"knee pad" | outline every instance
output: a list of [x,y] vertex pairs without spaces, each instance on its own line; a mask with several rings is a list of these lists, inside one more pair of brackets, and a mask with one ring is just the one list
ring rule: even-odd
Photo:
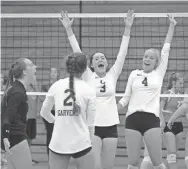
[[136,166],[128,165],[128,168],[126,169],[138,169],[138,167]]
[[167,162],[170,163],[176,163],[176,154],[168,154],[167,157]]
[[148,162],[152,163],[152,162],[149,156],[144,156],[143,161],[144,162]]
[[165,165],[163,163],[158,166],[155,166],[154,169],[166,169]]

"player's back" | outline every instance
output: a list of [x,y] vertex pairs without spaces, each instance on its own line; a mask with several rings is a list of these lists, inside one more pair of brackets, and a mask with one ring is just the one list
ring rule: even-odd
[[51,143],[50,144],[50,148],[55,151],[56,151],[57,153],[60,148],[62,152],[72,153],[76,152],[80,147],[80,149],[88,147],[91,145],[90,134],[89,134],[87,118],[88,114],[87,115],[87,110],[89,106],[89,102],[92,97],[95,96],[95,93],[91,87],[85,82],[84,81],[77,78],[74,78],[73,85],[74,83],[74,88],[76,100],[76,104],[80,107],[80,113],[78,114],[73,111],[73,99],[71,91],[69,87],[69,78],[68,78],[57,81],[56,84],[55,82],[49,91],[49,94],[52,94],[54,98],[55,106],[55,116],[54,131],[52,137]]

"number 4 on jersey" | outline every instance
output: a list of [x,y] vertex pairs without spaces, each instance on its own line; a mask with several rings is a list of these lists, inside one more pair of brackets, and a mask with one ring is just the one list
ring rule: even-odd
[[143,85],[144,83],[144,86],[148,86],[147,78],[146,76],[142,82]]

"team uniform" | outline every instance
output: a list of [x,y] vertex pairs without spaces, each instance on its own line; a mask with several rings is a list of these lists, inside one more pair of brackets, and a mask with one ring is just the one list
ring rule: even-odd
[[[115,63],[113,66],[106,74],[103,78],[101,78],[94,72],[92,72],[88,67],[86,71],[82,76],[82,79],[88,83],[96,92],[96,111],[95,124],[94,122],[95,128],[95,135],[100,137],[101,139],[109,137],[112,137],[117,138],[118,136],[117,129],[117,125],[119,122],[119,118],[117,108],[115,95],[116,91],[116,86],[117,80],[122,70],[127,52],[127,50],[129,42],[130,37],[128,36],[123,36],[119,52]],[[74,52],[75,53],[80,53],[81,51],[76,39],[74,35],[70,37],[69,36],[69,40],[71,45]]]
[[3,98],[1,106],[1,113],[2,111],[1,117],[3,128],[3,138],[9,138],[10,143],[10,147],[12,147],[17,144],[26,139],[27,138],[26,131],[26,126],[28,107],[28,101],[25,88],[22,83],[16,80],[13,84],[12,86],[7,93],[7,95]]
[[32,162],[31,155],[27,140],[26,128],[27,124],[28,101],[25,88],[23,84],[20,81],[16,80],[15,81],[12,86],[8,91],[1,103],[1,123],[3,131],[2,132],[1,142],[2,148],[4,148],[3,139],[7,137],[10,143],[10,150],[13,154],[11,156],[7,156],[8,164],[8,168],[10,169],[15,168],[19,169],[28,168],[30,169],[32,166]]
[[[159,117],[160,111],[160,94],[164,76],[167,68],[170,45],[169,43],[165,43],[161,52],[161,60],[159,66],[154,70],[150,73],[146,73],[145,74],[143,70],[136,70],[132,71],[129,77],[125,93],[121,100],[119,102],[124,108],[128,103],[128,109],[126,115],[126,128],[139,131],[142,135],[148,130],[152,128],[160,127],[160,121]],[[140,120],[143,119],[145,120]]]
[[[65,78],[58,81],[53,84],[48,91],[48,95],[45,100],[42,107],[40,114],[50,123],[54,123],[54,127],[51,140],[49,146],[49,148],[52,152],[60,154],[66,154],[70,155],[74,158],[80,157],[84,155],[91,150],[91,141],[89,129],[91,127],[94,125],[95,111],[95,93],[91,87],[82,80],[74,78],[74,85],[76,96],[76,102],[81,108],[80,114],[76,114],[73,112],[72,101],[73,101],[71,95],[69,88],[69,78]],[[55,117],[50,112],[50,111],[55,103]]]
[[[183,100],[181,100],[183,99],[178,97],[176,98],[171,97],[167,98],[163,98],[163,99],[165,103],[165,105],[164,110],[162,110],[165,122],[166,122],[166,125],[172,115],[180,106]],[[180,133],[184,131],[183,130],[182,117],[179,117],[173,124],[171,129],[170,129],[166,126],[165,125],[164,132],[164,133],[168,132],[172,132],[175,136],[176,135]],[[176,93],[172,93],[174,92],[170,90],[165,93],[172,95]]]
[[37,133],[36,128],[36,121],[38,110],[38,96],[34,95],[30,95],[32,96],[28,96],[28,101],[29,109],[27,115],[27,135],[29,138],[30,139],[35,139],[36,137],[36,131]]

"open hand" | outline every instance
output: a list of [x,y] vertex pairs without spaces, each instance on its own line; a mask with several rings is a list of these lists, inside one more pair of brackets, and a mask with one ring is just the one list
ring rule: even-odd
[[65,28],[66,30],[69,26],[70,28],[73,23],[74,19],[74,18],[71,19],[71,21],[66,10],[65,13],[63,10],[61,13],[61,17],[59,19]]

